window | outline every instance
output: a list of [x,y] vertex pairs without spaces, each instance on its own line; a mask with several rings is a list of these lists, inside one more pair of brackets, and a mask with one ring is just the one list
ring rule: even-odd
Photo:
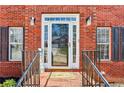
[[47,63],[48,61],[48,25],[44,25],[44,62]]
[[45,19],[43,20],[48,21],[76,21],[76,17],[45,17]]
[[100,58],[103,60],[109,60],[110,56],[109,55],[109,51],[110,49],[109,50],[110,44],[109,46],[110,39],[109,38],[109,34],[110,30],[109,32],[110,28],[104,27],[98,27],[97,30],[97,50],[100,50]]
[[22,60],[22,56],[23,44],[23,28],[21,27],[9,27],[9,60],[14,61],[21,61]]
[[76,46],[77,48],[76,43],[76,25],[73,25],[73,63],[76,63]]

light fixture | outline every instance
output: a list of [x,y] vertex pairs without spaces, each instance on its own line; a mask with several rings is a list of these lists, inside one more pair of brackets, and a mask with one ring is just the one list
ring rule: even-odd
[[34,17],[30,17],[30,24],[32,27],[35,23],[35,18]]
[[86,24],[87,26],[91,25],[92,21],[92,17],[90,16],[86,18]]

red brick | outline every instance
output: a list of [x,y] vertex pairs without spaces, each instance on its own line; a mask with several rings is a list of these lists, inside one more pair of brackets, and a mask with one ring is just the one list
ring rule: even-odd
[[[73,6],[75,5],[67,6],[69,5],[63,6],[62,5],[56,6],[34,6],[36,5],[28,6],[8,6],[10,5],[2,6],[1,4],[0,9],[0,26],[23,26],[25,29],[25,50],[35,50],[40,47],[41,47],[41,15],[45,13],[79,13],[80,15],[80,65],[82,62],[82,58],[81,51],[84,49],[92,50],[96,49],[96,27],[99,26],[97,27],[103,26],[101,27],[108,26],[106,27],[117,26],[124,26],[124,6]],[[121,76],[120,75],[124,77],[123,70],[124,72],[124,62],[117,62],[119,63],[111,62],[101,62],[102,70],[103,70],[107,73],[111,73],[111,75],[117,76]],[[18,76],[22,73],[21,72],[20,70],[17,70],[21,68],[21,63],[7,62],[0,62],[0,66],[3,65],[10,66],[15,66],[16,71],[12,70],[11,71],[6,68],[0,68],[0,76],[9,76],[9,74],[13,75],[14,76]],[[93,21],[91,25],[87,27],[85,21],[86,18],[91,15],[93,16]],[[29,17],[33,16],[36,18],[36,23],[34,27],[30,26]],[[117,69],[116,72],[112,72],[111,69],[113,69],[115,68]],[[20,66],[18,69],[16,66],[16,65]],[[80,67],[81,69],[81,64]]]

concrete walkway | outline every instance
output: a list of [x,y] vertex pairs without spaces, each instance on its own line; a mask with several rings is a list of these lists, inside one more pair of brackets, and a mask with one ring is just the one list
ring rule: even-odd
[[41,87],[81,87],[82,83],[81,85],[82,82],[81,81],[81,74],[78,72],[51,72],[53,73],[49,72],[43,72],[41,75]]

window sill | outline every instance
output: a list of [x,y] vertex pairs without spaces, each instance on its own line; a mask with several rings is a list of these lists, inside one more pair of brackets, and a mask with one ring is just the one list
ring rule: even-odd
[[22,62],[22,60],[9,60],[9,62]]
[[23,63],[20,61],[0,61],[0,63]]
[[101,60],[100,63],[112,63],[112,61],[110,60]]

